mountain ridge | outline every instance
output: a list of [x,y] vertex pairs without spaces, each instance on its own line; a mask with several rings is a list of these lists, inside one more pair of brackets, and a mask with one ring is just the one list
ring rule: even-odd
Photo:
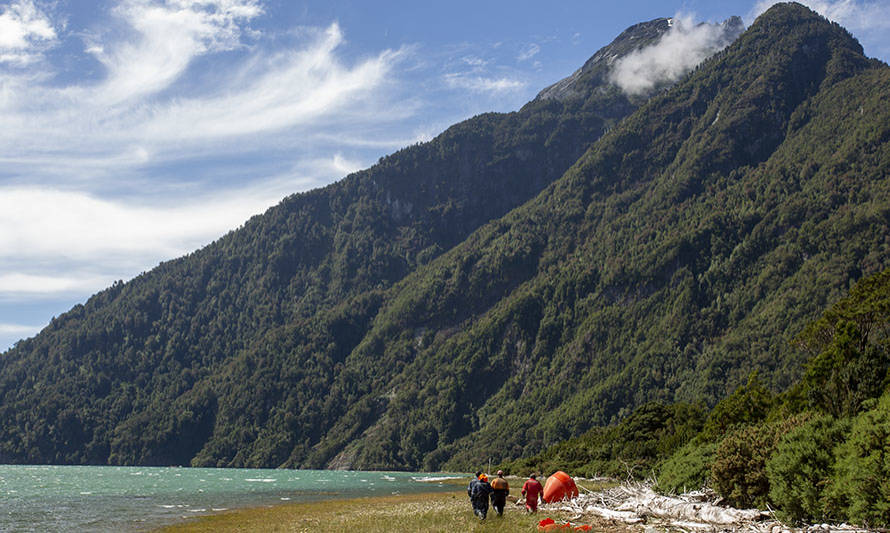
[[[667,91],[660,92],[619,122],[635,105],[609,88],[600,101],[533,101],[516,114],[481,116],[448,129],[438,141],[403,150],[327,189],[290,198],[207,249],[164,265],[138,282],[116,285],[52,324],[47,332],[0,357],[0,419],[16,422],[0,426],[0,459],[8,461],[426,469],[466,468],[484,457],[514,458],[623,416],[647,400],[717,401],[755,368],[767,372],[774,389],[792,383],[800,357],[780,342],[857,278],[888,265],[889,206],[886,109],[874,95],[886,94],[888,68],[867,59],[849,33],[797,4],[772,7],[735,42]],[[491,168],[490,161],[506,161],[504,170],[483,176],[522,176],[528,201],[511,200],[492,206],[461,196],[377,184],[373,173],[385,168],[408,184],[413,171],[398,172],[405,159],[430,163],[437,153],[450,168]],[[455,234],[436,235],[435,230],[472,212],[477,218]],[[428,182],[472,193],[471,180],[450,182],[443,173]],[[482,150],[480,140],[509,135],[509,140]],[[355,191],[352,204],[332,193],[338,189]],[[320,258],[318,269],[300,269],[300,261]],[[566,172],[550,168],[547,157],[566,162]],[[112,303],[118,316],[98,312]],[[822,234],[834,236],[830,247],[819,241]],[[609,117],[590,109],[615,109]]]

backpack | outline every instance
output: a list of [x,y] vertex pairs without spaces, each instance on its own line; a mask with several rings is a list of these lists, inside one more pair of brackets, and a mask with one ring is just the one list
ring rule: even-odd
[[481,481],[477,481],[479,482],[474,483],[471,491],[470,498],[475,501],[483,500],[487,498],[490,491],[490,487],[488,484]]

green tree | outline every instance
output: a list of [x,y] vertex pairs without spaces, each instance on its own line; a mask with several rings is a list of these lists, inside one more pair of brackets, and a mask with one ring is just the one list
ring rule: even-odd
[[834,448],[843,441],[850,424],[845,420],[837,420],[830,416],[824,415],[813,418],[782,436],[774,452],[766,464],[770,499],[777,507],[780,518],[794,523],[832,520],[839,517],[832,516],[830,506],[826,504],[826,495],[834,469]]
[[878,402],[869,402],[872,408],[860,414],[854,419],[848,436],[845,442],[836,448],[836,472],[832,479],[830,494],[834,506],[840,509],[845,518],[858,524],[874,527],[890,527],[890,393],[885,393]]

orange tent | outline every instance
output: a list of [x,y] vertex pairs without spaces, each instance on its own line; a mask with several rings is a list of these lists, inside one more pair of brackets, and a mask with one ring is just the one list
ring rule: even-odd
[[543,495],[543,500],[547,503],[569,499],[573,499],[579,495],[578,489],[573,479],[563,471],[558,471],[547,478],[544,488]]

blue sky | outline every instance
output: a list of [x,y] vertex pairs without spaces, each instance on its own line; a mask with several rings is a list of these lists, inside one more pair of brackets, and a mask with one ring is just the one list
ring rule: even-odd
[[[0,351],[43,328],[50,319],[119,279],[128,280],[166,260],[203,246],[292,193],[323,186],[406,145],[429,139],[451,124],[481,112],[516,110],[544,87],[568,75],[630,24],[664,16],[715,22],[737,14],[749,24],[771,1],[564,1],[549,3],[518,1],[389,2],[266,0],[14,0],[0,5]],[[890,59],[890,2],[812,0],[804,3],[854,32],[870,56]]]

